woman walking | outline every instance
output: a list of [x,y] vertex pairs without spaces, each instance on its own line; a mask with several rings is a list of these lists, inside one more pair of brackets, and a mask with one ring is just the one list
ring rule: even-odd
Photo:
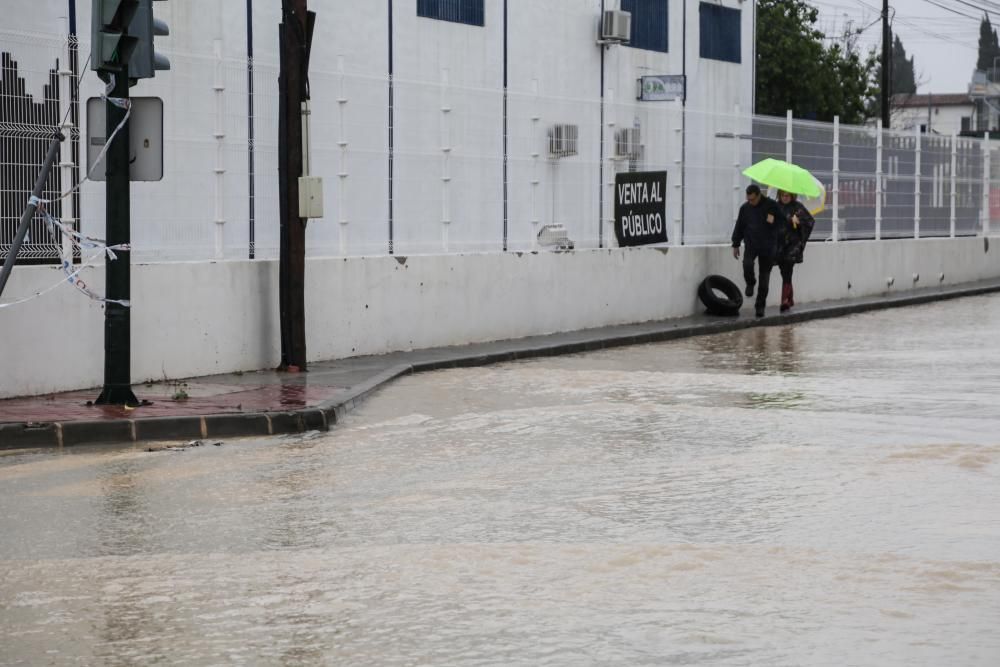
[[778,263],[782,281],[782,287],[780,311],[785,312],[794,305],[794,294],[792,282],[794,264],[802,263],[805,246],[812,232],[815,221],[813,217],[801,202],[799,202],[795,194],[779,190],[779,203],[786,220],[784,228],[780,234],[778,254]]

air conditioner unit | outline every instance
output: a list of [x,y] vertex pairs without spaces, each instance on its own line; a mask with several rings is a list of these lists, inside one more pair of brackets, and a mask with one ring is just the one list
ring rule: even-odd
[[631,29],[631,12],[615,10],[606,10],[603,14],[601,23],[600,40],[601,43],[627,43],[630,41]]
[[616,131],[615,136],[615,156],[619,158],[638,159],[641,155],[641,139],[640,128],[621,128]]
[[566,157],[578,154],[578,125],[560,124],[550,128],[548,133],[549,143],[549,154],[555,157]]

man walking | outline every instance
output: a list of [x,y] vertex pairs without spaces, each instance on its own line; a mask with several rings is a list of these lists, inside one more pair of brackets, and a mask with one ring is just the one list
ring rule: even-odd
[[[745,245],[743,266],[747,297],[753,296],[755,286],[759,283],[755,305],[755,315],[763,318],[769,289],[770,274],[776,260],[779,238],[786,222],[778,203],[762,194],[758,185],[752,184],[746,188],[746,202],[740,208],[732,236],[733,257],[740,259],[740,243]],[[757,260],[759,280],[755,277],[754,264]]]

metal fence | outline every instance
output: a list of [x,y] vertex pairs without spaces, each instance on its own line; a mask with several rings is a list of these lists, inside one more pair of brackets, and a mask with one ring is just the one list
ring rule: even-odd
[[[7,254],[48,148],[57,131],[62,130],[66,139],[61,144],[58,168],[52,170],[43,190],[42,198],[54,198],[77,183],[78,171],[74,166],[79,158],[78,106],[74,74],[78,66],[76,41],[45,35],[3,34],[0,45],[0,260]],[[62,237],[50,234],[40,216],[32,220],[18,259],[24,263],[45,263],[57,260],[62,249]],[[49,204],[50,212],[75,226],[80,203],[79,195],[74,195]]]
[[[632,91],[607,90],[604,99],[547,96],[535,80],[523,90],[456,85],[447,69],[435,81],[412,81],[350,70],[342,60],[312,69],[312,172],[324,179],[326,216],[307,225],[307,245],[310,256],[471,252],[532,249],[544,225],[562,224],[577,248],[615,246],[613,218],[614,174],[625,171],[664,170],[668,175],[667,216],[671,243],[726,243],[747,181],[740,171],[763,157],[788,158],[812,171],[828,187],[827,207],[818,217],[817,241],[988,234],[990,221],[1000,219],[1000,155],[994,155],[992,176],[987,141],[750,115],[737,109],[722,113],[686,108],[675,102],[637,103]],[[164,98],[164,180],[132,185],[132,256],[138,261],[186,261],[277,257],[278,249],[278,64],[226,57],[217,43],[214,55],[171,54],[172,69],[133,89],[132,95]],[[6,252],[50,135],[62,125],[68,137],[45,196],[67,191],[83,178],[82,102],[101,93],[102,82],[84,70],[78,95],[74,83],[80,68],[74,39],[0,32],[4,52],[0,96],[0,257]],[[104,231],[104,183],[84,182],[78,194],[52,205],[51,212],[89,235],[101,238]],[[57,261],[62,246],[36,220],[23,257],[36,261]]]
[[[810,170],[827,187],[827,208],[817,219],[816,235],[828,239],[864,239],[966,236],[988,232],[991,218],[996,221],[996,205],[992,214],[985,195],[995,192],[1000,184],[989,174],[989,140],[884,130],[878,125],[861,127],[755,116],[753,124],[753,160],[774,157],[790,160]],[[996,165],[1000,155],[994,151],[992,162]]]

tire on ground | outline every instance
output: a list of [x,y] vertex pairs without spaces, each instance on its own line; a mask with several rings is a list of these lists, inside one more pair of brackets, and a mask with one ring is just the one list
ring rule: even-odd
[[724,276],[718,275],[710,275],[698,286],[698,297],[705,306],[708,314],[724,316],[737,316],[743,304],[743,296],[738,286]]

